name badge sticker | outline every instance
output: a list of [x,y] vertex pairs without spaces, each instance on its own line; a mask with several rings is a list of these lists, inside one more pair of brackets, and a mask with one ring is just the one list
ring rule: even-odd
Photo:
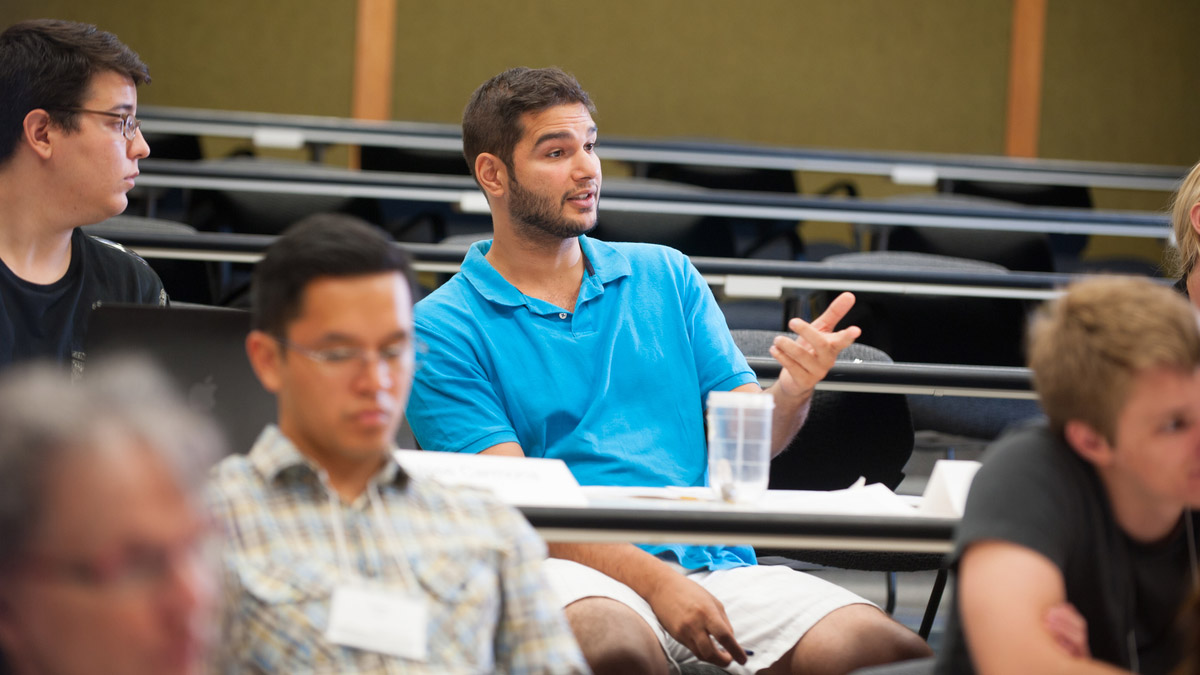
[[329,624],[325,637],[335,644],[391,655],[415,661],[423,662],[427,660],[427,638],[428,608],[425,600],[405,592],[378,588],[342,585],[336,588],[332,597]]

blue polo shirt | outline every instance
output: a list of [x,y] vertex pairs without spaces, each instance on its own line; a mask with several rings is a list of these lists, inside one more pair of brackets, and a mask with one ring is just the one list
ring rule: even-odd
[[[415,306],[416,334],[428,347],[415,376],[407,416],[418,442],[426,449],[476,453],[503,442],[518,442],[527,456],[562,458],[582,485],[665,486],[704,486],[707,482],[702,402],[709,391],[732,389],[757,379],[730,336],[724,317],[706,283],[684,255],[672,249],[647,244],[610,243],[579,237],[587,265],[574,312],[525,295],[503,278],[485,258],[492,241],[477,242],[469,251],[458,274]],[[725,568],[754,563],[750,547],[694,547],[673,545],[643,547],[689,568]]]

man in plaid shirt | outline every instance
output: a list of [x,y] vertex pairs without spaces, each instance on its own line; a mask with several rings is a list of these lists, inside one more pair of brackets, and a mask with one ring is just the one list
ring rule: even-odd
[[229,457],[215,469],[210,502],[228,537],[226,564],[227,598],[218,667],[225,672],[548,673],[588,672],[569,627],[540,573],[546,546],[518,513],[486,494],[408,478],[391,453],[414,371],[412,302],[406,257],[377,230],[348,217],[321,215],[297,224],[273,244],[255,270],[252,291],[253,329],[246,341],[248,356],[261,382],[278,399],[278,425],[268,425],[248,455]]

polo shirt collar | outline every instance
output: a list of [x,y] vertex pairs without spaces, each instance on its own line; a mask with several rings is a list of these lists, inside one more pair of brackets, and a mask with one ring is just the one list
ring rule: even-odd
[[[529,299],[499,273],[485,258],[492,244],[490,239],[474,243],[469,250],[460,268],[460,272],[473,287],[485,298],[494,304],[514,307],[527,305]],[[594,284],[592,293],[581,289],[580,299],[586,299],[602,292],[603,285],[632,273],[632,269],[627,258],[609,243],[591,239],[582,234],[578,238],[589,271],[584,280],[584,289]]]
[[[318,465],[300,452],[290,440],[273,424],[269,424],[256,441],[247,458],[250,464],[268,484],[287,478],[287,475],[319,477],[322,472]],[[395,483],[402,487],[408,476],[403,471],[390,451],[384,464],[373,480],[382,485]]]

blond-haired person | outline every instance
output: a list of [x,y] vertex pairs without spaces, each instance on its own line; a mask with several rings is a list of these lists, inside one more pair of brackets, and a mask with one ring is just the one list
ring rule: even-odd
[[976,477],[957,536],[955,601],[938,667],[939,672],[1037,673],[1120,672],[1164,673],[1180,660],[1180,637],[1174,619],[1195,585],[1196,527],[1192,512],[1200,502],[1200,333],[1195,310],[1172,290],[1145,279],[1110,277],[1081,282],[1070,287],[1066,295],[1042,308],[1030,326],[1029,363],[1048,422],[1013,432],[996,443]]
[[1195,306],[1200,307],[1200,276],[1193,277],[1191,273],[1200,259],[1200,163],[1197,163],[1185,177],[1174,196],[1172,204],[1172,226],[1176,244],[1173,257],[1174,271],[1180,278],[1174,287],[1192,301]]

